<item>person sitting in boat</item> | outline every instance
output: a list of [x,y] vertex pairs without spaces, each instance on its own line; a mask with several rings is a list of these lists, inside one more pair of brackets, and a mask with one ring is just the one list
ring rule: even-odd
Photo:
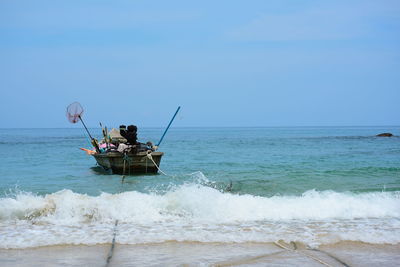
[[119,127],[120,135],[125,138],[126,132],[126,126],[124,125],[120,125]]

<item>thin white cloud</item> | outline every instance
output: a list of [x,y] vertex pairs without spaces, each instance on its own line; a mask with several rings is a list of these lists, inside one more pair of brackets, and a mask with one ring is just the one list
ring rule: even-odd
[[[242,26],[231,31],[227,34],[229,38],[242,41],[282,41],[305,40],[330,40],[351,39],[374,36],[376,29],[374,25],[376,18],[393,18],[398,19],[398,15],[394,15],[395,11],[387,5],[376,5],[360,4],[351,6],[346,4],[336,6],[328,5],[316,7],[287,14],[270,14],[259,17]],[[398,10],[397,6],[393,7]]]

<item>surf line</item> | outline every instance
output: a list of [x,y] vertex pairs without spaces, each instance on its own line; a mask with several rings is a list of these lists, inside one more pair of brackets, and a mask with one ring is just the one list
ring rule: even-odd
[[[314,260],[318,262],[323,265],[330,267],[334,267],[333,266],[316,257],[311,255],[307,253],[305,253],[299,250],[297,250],[297,246],[296,243],[292,242],[290,243],[293,243],[293,249],[286,246],[281,243],[281,240],[277,241],[275,241],[274,244],[279,247],[288,251],[296,252],[301,254]],[[344,266],[346,267],[350,267],[350,266],[337,258],[323,251],[316,249],[312,249],[315,251],[317,251],[325,254]]]

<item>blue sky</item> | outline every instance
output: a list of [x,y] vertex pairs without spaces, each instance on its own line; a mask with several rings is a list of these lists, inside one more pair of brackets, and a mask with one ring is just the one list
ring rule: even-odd
[[98,126],[99,120],[109,126],[134,123],[140,127],[165,126],[178,106],[183,106],[174,126],[267,126],[400,125],[400,1],[307,1],[303,0],[251,1],[98,1],[30,1],[0,0],[0,127],[71,127],[65,117],[65,107],[72,102],[79,101],[85,109],[85,122],[90,126]]

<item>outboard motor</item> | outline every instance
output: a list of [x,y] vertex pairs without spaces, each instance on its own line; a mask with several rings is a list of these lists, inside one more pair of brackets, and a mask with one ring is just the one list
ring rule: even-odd
[[132,145],[136,145],[137,143],[137,127],[134,125],[130,125],[127,127],[126,136],[123,136],[127,139],[127,143]]

